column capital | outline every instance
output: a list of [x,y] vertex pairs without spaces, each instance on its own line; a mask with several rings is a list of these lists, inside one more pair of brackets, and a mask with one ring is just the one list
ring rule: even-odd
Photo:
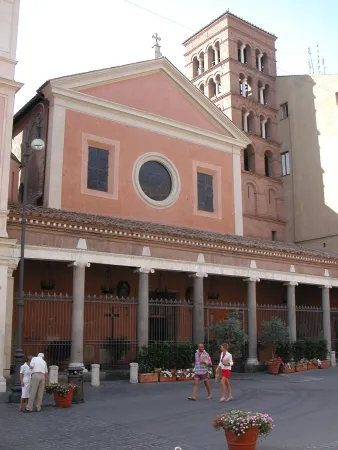
[[134,270],[134,273],[138,273],[151,274],[149,273],[153,274],[155,271],[154,269],[150,268],[140,267],[142,268],[138,268]]
[[12,277],[13,273],[13,272],[17,267],[19,262],[19,258],[12,258],[9,260],[8,271],[8,277]]
[[208,274],[203,272],[197,272],[193,274],[189,274],[189,277],[192,278],[207,278],[208,276]]
[[243,279],[243,282],[260,282],[260,279],[257,277],[251,277]]
[[75,267],[84,268],[92,266],[90,265],[92,264],[86,261],[81,260],[77,260],[73,262],[69,264],[68,263],[68,267]]
[[298,286],[298,282],[293,282],[293,281],[291,282],[286,282],[282,284],[285,286]]
[[324,289],[325,288],[330,289],[334,286],[330,285],[322,285],[317,287],[321,288],[319,289]]

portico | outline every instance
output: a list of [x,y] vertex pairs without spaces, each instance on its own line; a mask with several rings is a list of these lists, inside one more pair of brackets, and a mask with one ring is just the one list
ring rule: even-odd
[[[31,208],[28,229],[28,243],[26,248],[27,266],[34,263],[52,261],[67,275],[58,274],[59,279],[68,279],[67,286],[54,291],[63,292],[65,288],[71,295],[70,299],[72,312],[70,365],[84,364],[87,359],[84,355],[87,339],[83,330],[92,319],[94,329],[97,318],[85,311],[86,296],[101,295],[95,286],[101,287],[102,280],[95,275],[99,270],[103,277],[106,266],[110,267],[113,274],[119,271],[120,275],[113,281],[128,280],[130,300],[118,302],[108,315],[103,309],[99,316],[109,316],[109,323],[113,323],[115,317],[116,330],[111,336],[116,340],[124,336],[138,345],[148,345],[152,333],[149,328],[153,316],[159,324],[171,317],[169,308],[175,309],[175,301],[179,302],[180,318],[170,324],[175,330],[170,339],[192,339],[196,342],[204,341],[206,327],[211,324],[204,313],[215,308],[222,309],[224,318],[231,309],[245,310],[249,340],[247,364],[258,365],[257,343],[262,309],[271,311],[270,317],[280,311],[285,315],[292,341],[297,338],[297,307],[297,288],[305,284],[317,291],[321,287],[322,303],[322,329],[326,339],[331,343],[330,290],[338,287],[338,259],[323,253],[310,254],[305,250],[283,244],[264,241],[254,242],[247,238],[200,232],[198,236],[192,236],[189,229],[176,229],[153,223],[151,232],[144,222],[133,223],[134,229],[130,229],[131,223],[122,219],[118,224],[108,223],[104,226],[92,223],[89,214],[86,225],[80,223],[84,216],[72,213],[72,224],[65,219],[49,216],[54,212],[45,208]],[[13,209],[10,214],[9,229],[14,238],[19,224],[16,219],[16,213]],[[167,299],[154,305],[152,298],[158,290],[162,298],[168,292]],[[43,233],[45,245],[34,245],[38,230]],[[122,330],[120,322],[125,315],[127,323]],[[27,284],[27,290],[40,290],[35,286]],[[264,285],[267,292],[262,298],[262,289]],[[103,341],[110,332],[102,333]],[[103,235],[105,251],[101,251]],[[122,294],[115,289],[113,296]],[[193,287],[191,298],[187,293]],[[304,301],[298,298],[298,304],[302,305]],[[158,312],[152,313],[150,308],[154,308]],[[60,246],[48,245],[59,242]],[[168,298],[176,299],[172,303]]]

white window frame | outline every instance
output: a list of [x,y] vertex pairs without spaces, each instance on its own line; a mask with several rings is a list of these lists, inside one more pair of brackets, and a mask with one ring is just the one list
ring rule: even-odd
[[282,177],[290,175],[290,154],[288,151],[281,154],[282,173]]

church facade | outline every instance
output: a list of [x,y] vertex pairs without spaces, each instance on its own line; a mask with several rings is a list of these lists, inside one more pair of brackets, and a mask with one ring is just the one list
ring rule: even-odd
[[[39,102],[44,102],[46,112],[42,125],[42,136],[46,142],[46,149],[30,156],[28,191],[30,201],[27,220],[25,262],[23,349],[26,354],[44,350],[48,362],[59,366],[100,364],[108,369],[125,366],[135,358],[136,347],[162,341],[176,342],[193,339],[196,343],[213,339],[208,326],[225,318],[230,311],[237,311],[249,338],[246,359],[248,364],[255,365],[265,357],[259,353],[257,342],[263,321],[279,316],[287,323],[292,341],[307,334],[317,338],[323,334],[331,347],[335,340],[336,308],[338,304],[338,256],[281,242],[245,236],[246,218],[243,212],[242,155],[252,141],[246,132],[241,130],[212,102],[165,58],[158,55],[154,60],[49,80],[37,90],[37,95],[15,115],[13,139],[18,149],[24,140],[29,115]],[[6,326],[5,361],[5,370],[9,373],[16,340],[16,316],[15,293],[18,289],[17,269],[8,283]],[[21,229],[19,203],[10,203],[7,224],[14,258],[18,258],[18,245]]]

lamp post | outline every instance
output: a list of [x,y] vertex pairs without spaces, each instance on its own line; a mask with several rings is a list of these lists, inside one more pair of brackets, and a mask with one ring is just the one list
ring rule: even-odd
[[[45,144],[41,137],[41,132],[42,122],[45,112],[45,108],[43,102],[36,105],[31,114],[31,117],[38,107],[42,109],[37,115],[34,121],[30,121],[28,125],[25,146],[25,151],[22,160],[22,166],[24,170],[23,196],[22,205],[21,230],[21,243],[20,266],[19,291],[19,296],[17,302],[17,315],[18,319],[17,336],[17,342],[15,354],[15,362],[14,383],[11,388],[12,392],[9,397],[9,402],[19,403],[21,396],[20,369],[22,364],[24,363],[24,353],[22,349],[22,333],[23,319],[24,297],[24,264],[25,242],[26,220],[26,212],[28,196],[28,175],[29,161],[32,151],[37,151],[44,150]],[[35,138],[31,141],[30,141],[33,128],[35,128]]]

